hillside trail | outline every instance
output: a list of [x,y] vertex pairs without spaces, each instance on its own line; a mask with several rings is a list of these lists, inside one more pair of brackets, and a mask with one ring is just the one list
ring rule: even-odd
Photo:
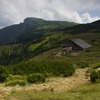
[[23,86],[8,87],[4,87],[1,89],[0,90],[0,95],[6,95],[10,93],[11,91],[16,90],[14,91],[27,90],[41,91],[48,92],[46,91],[51,91],[53,89],[54,92],[61,92],[73,89],[74,88],[76,88],[83,85],[89,84],[90,82],[89,76],[87,76],[87,72],[88,68],[83,68],[85,69],[76,69],[75,74],[69,77],[63,78],[59,77],[55,78],[51,78],[47,79],[48,80],[44,83],[40,84],[34,84],[25,86],[21,87]]

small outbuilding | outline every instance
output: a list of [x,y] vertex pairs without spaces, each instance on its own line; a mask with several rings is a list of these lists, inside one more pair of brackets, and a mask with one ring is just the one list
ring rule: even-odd
[[62,45],[63,51],[71,52],[72,51],[81,51],[86,49],[92,46],[83,40],[81,39],[71,39],[67,41],[65,41],[67,42]]

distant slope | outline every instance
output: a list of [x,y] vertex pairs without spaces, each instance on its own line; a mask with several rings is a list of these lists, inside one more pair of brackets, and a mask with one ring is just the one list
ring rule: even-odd
[[0,44],[8,44],[20,42],[27,42],[31,40],[41,36],[46,32],[52,31],[54,30],[58,30],[63,28],[68,27],[75,25],[77,25],[75,23],[62,21],[47,21],[42,19],[30,17],[28,18],[26,18],[23,23],[18,24],[6,27],[2,29],[0,29]]
[[95,33],[99,32],[100,34],[100,20],[90,23],[86,24],[83,24],[77,25],[69,28],[65,28],[66,32],[69,32],[73,34],[84,33],[90,32],[91,33],[95,32]]
[[[46,60],[50,58],[51,59],[56,57],[55,55],[60,52],[61,52],[62,48],[61,48],[63,43],[67,41],[66,40],[75,38],[82,39],[92,45],[92,47],[89,53],[87,51],[87,54],[83,53],[83,59],[81,60],[80,58],[80,62],[81,61],[87,57],[87,59],[90,55],[91,59],[90,57],[87,61],[95,62],[100,60],[98,59],[100,54],[100,31],[99,24],[100,26],[100,21],[93,22],[93,23],[77,25],[74,23],[65,22],[57,21],[46,21],[42,19],[32,18],[26,18],[23,23],[16,25],[10,26],[0,30],[0,43],[2,44],[9,44],[18,42],[25,43],[21,45],[23,46],[17,47],[16,48],[18,49],[14,49],[14,53],[18,53],[17,54],[12,60],[9,60],[7,59],[8,63],[6,64],[15,62],[13,63],[19,62],[23,60],[29,60],[32,58],[38,59],[38,58],[42,60],[46,59]],[[72,60],[68,57],[67,61],[68,60],[72,62],[78,63],[79,61],[79,60],[76,59]],[[3,58],[1,56],[1,63]],[[6,60],[4,58],[4,65]],[[8,52],[8,57],[10,53]],[[72,27],[67,27],[70,26]],[[3,50],[5,49],[0,49]],[[8,49],[6,50],[9,51]],[[7,45],[6,46],[7,49]],[[94,55],[93,53],[94,51]],[[7,58],[7,56],[5,57]]]
[[[45,59],[47,57],[48,60],[50,58],[50,54],[55,51],[56,52],[61,51],[61,45],[69,39],[75,39],[73,38],[82,39],[88,43],[92,46],[91,49],[93,50],[97,50],[93,52],[96,53],[97,51],[97,55],[94,56],[98,56],[100,53],[99,54],[100,46],[100,29],[99,25],[100,21],[97,21],[92,23],[86,24],[82,24],[74,26],[67,28],[60,29],[59,31],[55,30],[57,31],[48,32],[50,33],[47,32],[42,39],[41,37],[37,39],[36,40],[31,42],[28,46],[28,50],[33,52],[31,56],[32,58],[34,54],[35,56],[40,55],[41,55],[40,57],[36,57],[40,59],[43,58]],[[49,52],[45,55],[46,54],[42,55],[41,54],[45,53],[44,52]],[[90,54],[92,53],[88,53],[86,54]],[[95,57],[97,58],[96,60],[99,58]],[[85,58],[84,56],[83,59]]]

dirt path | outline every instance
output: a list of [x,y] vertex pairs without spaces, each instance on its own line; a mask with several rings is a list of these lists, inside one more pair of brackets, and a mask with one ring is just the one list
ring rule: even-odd
[[4,95],[8,94],[13,90],[19,91],[22,90],[29,90],[33,89],[35,91],[51,91],[52,89],[56,92],[60,92],[69,90],[83,85],[88,84],[90,79],[88,79],[90,78],[86,76],[86,73],[88,69],[86,68],[82,69],[77,69],[74,75],[70,77],[64,78],[59,78],[61,77],[57,78],[52,78],[48,79],[46,83],[40,84],[35,84],[28,86],[21,87],[17,86],[13,87],[3,87],[0,91],[0,95]]

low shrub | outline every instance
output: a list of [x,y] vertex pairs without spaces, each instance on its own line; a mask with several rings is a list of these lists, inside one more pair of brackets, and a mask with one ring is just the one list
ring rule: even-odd
[[34,73],[36,74],[32,74],[27,77],[27,82],[32,83],[45,82],[45,76],[44,75],[39,73]]
[[15,85],[25,86],[27,82],[22,80],[18,80],[16,81],[11,81],[6,83],[6,86],[17,86]]
[[23,63],[17,64],[13,66],[12,65],[7,68],[7,69],[11,69],[9,70],[10,72],[8,73],[13,72],[10,74],[17,75],[27,75],[35,73],[43,73],[41,74],[45,75],[45,77],[55,76],[59,76],[63,75],[67,77],[68,76],[72,75],[75,71],[75,69],[73,65],[72,64],[65,61],[57,60],[47,60],[45,61],[41,61],[43,62],[39,61],[38,61]]
[[100,67],[100,62],[96,63],[91,66],[95,69]]
[[63,62],[61,66],[59,66],[59,70],[58,71],[61,75],[62,73],[64,77],[67,77],[72,75],[75,71],[75,69],[72,64],[68,63],[64,63],[63,65]]
[[46,72],[51,73],[52,73],[53,76],[61,76],[62,75],[68,77],[66,76],[71,76],[75,71],[75,70],[74,66],[70,63],[63,61],[47,61],[49,62],[45,62],[44,64],[46,71]]
[[0,67],[0,82],[5,82],[9,75],[7,71],[2,67]]
[[27,81],[26,80],[26,76],[16,75],[9,75],[9,77],[8,77],[6,82],[6,86],[14,86],[18,85],[22,86],[26,85]]
[[90,75],[91,82],[96,82],[96,81],[98,78],[97,72],[95,71],[93,71]]
[[80,68],[85,68],[89,66],[89,63],[87,62],[79,62],[78,65]]
[[46,78],[51,77],[53,77],[53,73],[44,73],[44,75]]
[[99,71],[95,72],[97,71],[93,71],[90,75],[91,82],[100,82],[100,69]]
[[97,72],[99,79],[100,77],[100,70],[98,70]]
[[100,82],[100,70],[98,70],[97,73],[98,74],[98,78],[97,82]]
[[8,76],[7,81],[13,81],[22,80],[26,80],[26,76],[16,75],[9,75],[9,78]]

